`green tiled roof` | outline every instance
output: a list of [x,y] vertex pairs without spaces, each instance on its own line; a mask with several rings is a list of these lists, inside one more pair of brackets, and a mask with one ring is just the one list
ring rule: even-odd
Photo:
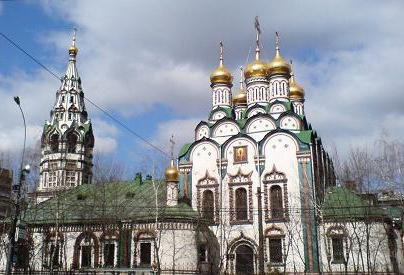
[[179,152],[178,156],[179,158],[186,154],[192,144],[193,143],[187,143],[183,145]]
[[352,219],[375,218],[381,218],[387,215],[386,214],[385,211],[379,206],[372,205],[354,192],[346,188],[342,187],[332,187],[329,191],[325,198],[325,201],[322,208],[323,217],[326,219]]
[[296,134],[301,141],[305,143],[311,143],[312,131],[313,130],[303,130],[305,131],[301,131]]
[[241,119],[236,121],[240,128],[240,129],[244,129],[245,125],[247,121],[247,119]]
[[141,184],[137,182],[111,183],[100,185],[82,185],[68,191],[63,192],[57,197],[35,205],[28,209],[23,218],[27,224],[53,224],[58,220],[60,224],[95,223],[101,223],[119,221],[151,221],[155,219],[157,211],[160,219],[193,219],[197,218],[197,214],[188,204],[180,203],[176,206],[170,207],[166,206],[166,187],[164,181],[156,182],[158,189],[157,193],[158,207],[155,206],[156,197],[152,182],[147,180]]

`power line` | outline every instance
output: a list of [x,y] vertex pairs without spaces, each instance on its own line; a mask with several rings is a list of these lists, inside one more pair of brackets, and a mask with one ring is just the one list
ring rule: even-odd
[[[152,143],[137,133],[123,122],[116,118],[109,112],[97,104],[92,100],[84,95],[84,99],[93,106],[107,116],[116,123],[142,141],[166,157],[170,158],[169,154]],[[36,58],[24,49],[16,42],[3,33],[0,32],[0,35],[14,47],[21,51],[43,69],[60,81],[61,79],[60,77]]]

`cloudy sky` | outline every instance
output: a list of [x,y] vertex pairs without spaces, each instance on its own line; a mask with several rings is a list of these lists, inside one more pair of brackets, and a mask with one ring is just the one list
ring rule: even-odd
[[[289,59],[293,59],[298,80],[306,89],[306,112],[308,119],[319,133],[328,147],[336,146],[341,153],[358,144],[369,144],[383,132],[387,131],[391,136],[398,137],[404,134],[404,62],[403,1],[179,1],[86,1],[12,1],[0,2],[0,31],[12,38],[59,75],[63,74],[68,60],[67,49],[70,44],[73,26],[78,28],[78,66],[86,96],[109,111],[140,134],[167,151],[170,134],[175,134],[178,150],[181,144],[192,139],[194,125],[199,121],[207,118],[211,102],[209,74],[217,66],[218,42],[222,39],[225,45],[225,62],[238,80],[238,66],[248,63],[249,51],[254,45],[254,16],[260,16],[265,59],[272,58],[274,51],[274,31],[280,32],[282,54]],[[19,112],[12,99],[13,95],[20,95],[28,123],[29,144],[40,138],[43,122],[47,119],[60,83],[0,37],[0,97],[2,115],[0,121],[0,151],[17,151],[21,148],[23,132]],[[87,103],[94,126],[97,151],[131,164],[142,161],[145,154],[153,154],[144,144]]]

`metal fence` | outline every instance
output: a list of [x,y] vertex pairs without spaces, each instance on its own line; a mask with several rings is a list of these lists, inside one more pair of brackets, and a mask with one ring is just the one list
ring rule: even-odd
[[[152,270],[148,269],[122,269],[118,270],[106,269],[99,269],[95,270],[87,270],[83,271],[77,270],[59,270],[55,271],[43,270],[44,271],[28,270],[15,271],[11,274],[16,275],[94,275],[98,274],[113,275],[147,275],[156,274]],[[0,274],[5,274],[5,271],[0,271]]]

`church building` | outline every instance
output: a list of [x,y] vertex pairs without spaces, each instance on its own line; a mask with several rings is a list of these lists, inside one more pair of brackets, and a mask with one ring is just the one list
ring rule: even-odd
[[[292,66],[281,54],[280,37],[276,32],[273,58],[269,61],[262,59],[261,29],[256,19],[255,58],[240,73],[239,85],[233,86],[233,76],[225,64],[223,43],[220,42],[218,66],[210,75],[210,90],[205,98],[212,101],[211,110],[206,119],[195,126],[194,138],[180,149],[178,158],[172,159],[166,170],[164,179],[144,178],[139,174],[132,181],[92,184],[92,159],[95,142],[91,122],[85,107],[82,83],[76,67],[77,49],[75,35],[69,51],[68,67],[57,92],[50,120],[45,122],[42,138],[42,156],[40,164],[40,179],[36,194],[36,203],[30,204],[21,216],[20,223],[26,225],[27,231],[24,236],[19,235],[15,270],[50,272],[54,271],[89,272],[96,274],[109,274],[122,271],[126,274],[255,274],[282,273],[286,274],[385,273],[397,274],[404,273],[403,226],[404,209],[398,205],[390,207],[355,191],[337,185],[332,160],[324,148],[320,137],[307,120],[305,106],[305,90],[298,82]],[[5,249],[1,249],[0,267],[5,267]],[[2,240],[7,240],[6,234],[1,234]]]

